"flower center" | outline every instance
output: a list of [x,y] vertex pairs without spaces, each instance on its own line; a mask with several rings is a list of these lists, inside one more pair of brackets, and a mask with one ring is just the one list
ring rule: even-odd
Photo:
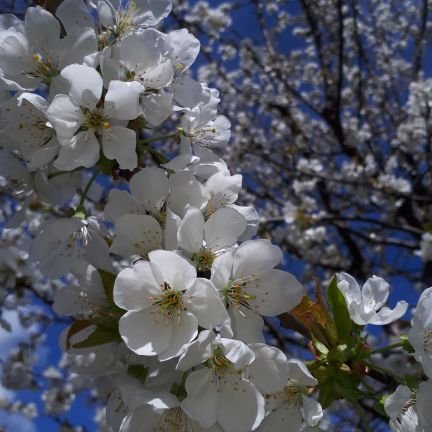
[[298,404],[301,400],[302,391],[302,387],[298,385],[293,383],[289,383],[284,389],[285,397],[287,402],[291,404]]
[[115,26],[113,30],[116,37],[119,37],[125,34],[134,29],[135,25],[137,12],[136,9],[136,3],[133,1],[129,1],[125,7],[119,10],[116,17],[116,22]]
[[165,228],[166,216],[166,211],[162,210],[158,212],[156,211],[147,212],[154,218],[155,218],[163,230]]
[[165,282],[161,287],[163,291],[162,295],[155,298],[150,299],[154,305],[159,306],[159,311],[165,318],[170,320],[176,315],[180,320],[181,313],[185,308],[183,301],[183,292],[174,290]]
[[57,66],[57,62],[52,59],[49,55],[43,56],[39,53],[35,53],[32,57],[33,61],[34,61],[35,65],[34,69],[26,75],[37,78],[42,78],[42,80],[49,84],[50,80],[59,74],[60,72]]
[[180,407],[175,407],[170,409],[163,413],[159,422],[157,426],[153,428],[153,432],[182,432],[186,431],[186,419],[184,414]]
[[228,371],[232,370],[233,363],[224,356],[223,350],[218,346],[214,351],[213,357],[209,361],[209,365],[217,376],[219,378],[223,377]]
[[70,250],[71,249],[75,246],[79,249],[85,248],[88,246],[90,239],[91,241],[91,236],[87,227],[87,226],[84,225],[70,236],[66,244],[66,249]]
[[249,310],[253,310],[253,308],[250,304],[250,302],[256,300],[256,296],[249,293],[246,290],[247,285],[256,280],[256,276],[250,276],[232,281],[230,281],[226,288],[222,290],[227,307],[232,306],[238,309],[241,307],[244,307]]
[[209,249],[202,247],[198,253],[194,253],[191,258],[191,259],[199,273],[207,272],[207,271],[211,270],[211,268],[215,258],[215,254]]
[[423,345],[425,352],[432,354],[432,329],[427,329],[424,331],[423,340]]
[[216,128],[212,127],[203,127],[192,131],[187,134],[187,135],[191,140],[193,142],[197,145],[205,149],[213,146],[213,137],[216,133]]
[[84,115],[85,119],[82,126],[85,128],[94,130],[96,132],[100,132],[111,127],[111,125],[104,111],[100,108],[96,108],[92,110],[83,110]]

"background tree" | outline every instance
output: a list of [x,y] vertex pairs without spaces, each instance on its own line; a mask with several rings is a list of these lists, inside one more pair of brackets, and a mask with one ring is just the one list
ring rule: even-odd
[[[432,283],[432,238],[430,234],[432,212],[431,175],[432,153],[430,109],[432,84],[428,62],[431,46],[430,2],[426,0],[385,1],[311,0],[211,2],[177,0],[168,27],[187,27],[202,43],[201,58],[193,74],[221,91],[221,111],[233,122],[231,143],[223,155],[229,167],[243,174],[246,192],[242,198],[244,203],[254,203],[262,218],[259,233],[282,247],[285,253],[286,268],[296,273],[304,283],[310,281],[312,276],[324,281],[336,272],[345,271],[364,281],[373,273],[389,278],[396,288],[394,300],[409,296],[414,306],[417,293]],[[40,322],[59,321],[43,306],[53,303],[50,289],[42,290],[23,278],[17,278],[18,295],[7,295],[5,307],[21,310],[22,304],[37,302],[39,309],[32,308],[28,317],[20,311],[20,318],[38,322],[34,338],[13,355],[22,358],[21,363],[5,358],[5,364],[22,364],[29,375],[37,369],[28,359],[41,334]],[[296,352],[305,348],[303,339],[293,332],[280,329],[277,322],[268,321],[268,329],[277,346]],[[55,394],[64,409],[82,383],[63,383],[62,376],[51,376],[45,371],[40,385],[48,390],[62,381],[62,392]],[[341,431],[356,428],[358,419],[344,410],[335,424]],[[25,2],[3,2],[3,11],[25,12]],[[368,420],[373,430],[386,429],[378,414],[369,412]],[[155,144],[159,150],[168,154],[174,149],[175,142]],[[299,329],[293,316],[284,316],[281,321],[286,327]],[[65,427],[69,420],[57,416],[53,407],[46,412]],[[401,329],[393,325],[381,338],[391,337]],[[56,3],[38,2],[54,12]],[[3,370],[3,381],[13,373]],[[13,237],[3,241],[15,242]]]

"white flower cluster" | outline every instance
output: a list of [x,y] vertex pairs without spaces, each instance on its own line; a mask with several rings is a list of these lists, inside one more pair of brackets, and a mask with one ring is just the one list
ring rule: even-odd
[[[70,354],[87,357],[81,372],[98,379],[109,396],[106,421],[113,431],[222,431],[231,432],[299,430],[303,425],[315,427],[322,417],[322,408],[307,392],[318,382],[301,362],[287,359],[281,351],[265,344],[263,317],[288,312],[300,302],[305,292],[303,286],[289,273],[274,268],[282,261],[282,251],[267,240],[250,240],[257,232],[258,216],[253,207],[235,205],[242,183],[241,175],[232,175],[214,151],[226,145],[230,137],[230,122],[217,113],[218,91],[192,79],[186,72],[198,55],[200,43],[185,29],[164,33],[153,28],[172,10],[170,0],[98,1],[93,15],[84,2],[64,0],[54,15],[39,7],[28,8],[23,22],[7,14],[0,22],[0,87],[17,93],[1,105],[2,173],[6,179],[5,190],[19,191],[23,212],[35,198],[57,210],[41,224],[30,248],[30,258],[48,278],[55,279],[73,273],[77,286],[66,286],[57,292],[54,307],[58,314],[72,316],[76,320],[63,336],[63,344]],[[159,167],[149,165],[142,153],[158,154],[157,150],[147,145],[158,138],[146,135],[174,114],[180,118],[177,130],[168,137],[179,142],[179,154]],[[89,215],[86,197],[97,174],[128,171],[128,189],[112,188],[103,215]],[[95,174],[83,188],[80,181],[84,168],[92,168]],[[47,400],[62,398],[56,391],[44,394]],[[77,204],[76,195],[81,188],[81,198]],[[72,212],[62,211],[66,204]]]

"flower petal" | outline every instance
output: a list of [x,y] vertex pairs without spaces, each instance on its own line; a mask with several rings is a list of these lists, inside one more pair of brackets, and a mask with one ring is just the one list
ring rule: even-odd
[[116,159],[121,169],[132,170],[136,168],[138,163],[136,152],[136,133],[132,130],[122,126],[115,125],[108,129],[104,130],[102,138],[102,143],[104,155],[109,159]]
[[162,240],[162,231],[160,225],[153,217],[146,215],[140,215],[126,214],[118,219],[116,223],[116,235],[110,249],[112,253],[123,256],[127,256],[137,254],[145,257],[151,250],[160,249]]
[[190,288],[183,294],[183,300],[188,310],[192,312],[197,318],[200,326],[206,329],[213,329],[229,319],[227,311],[220,298],[217,290],[210,280],[198,278]]
[[139,261],[131,268],[122,269],[115,280],[113,294],[116,305],[126,310],[132,310],[136,311],[149,307],[152,303],[151,297],[155,297],[160,295],[162,291],[161,286],[163,286],[163,277],[159,269],[155,264],[143,261]]
[[233,375],[220,381],[220,393],[218,409],[218,422],[225,432],[248,432],[257,428],[263,419],[265,413],[263,397],[253,384],[247,381]]
[[70,88],[70,94],[75,101],[81,106],[92,109],[95,108],[101,98],[103,85],[102,77],[100,75],[95,69],[85,65],[72,64],[62,70],[61,75],[69,82]]
[[218,400],[218,388],[216,380],[213,379],[211,370],[207,368],[192,372],[187,378],[185,385],[187,396],[185,400],[181,404],[182,409],[193,419],[199,422],[202,427],[206,429],[209,428],[215,424],[217,420]]
[[273,245],[270,241],[263,239],[258,240],[250,240],[245,242],[235,250],[233,255],[234,259],[233,266],[233,276],[235,279],[254,275],[259,275],[272,269],[282,261],[282,252],[279,247]]
[[187,211],[183,219],[180,224],[177,236],[179,246],[188,252],[193,253],[199,252],[203,245],[204,235],[204,218],[201,211],[197,208],[191,206]]
[[207,245],[211,250],[216,251],[233,245],[246,228],[246,221],[243,216],[231,208],[225,207],[226,208],[221,208],[211,215],[204,226],[205,238]]
[[183,311],[179,317],[173,317],[171,321],[172,334],[170,342],[166,350],[158,354],[159,361],[165,361],[180,355],[184,346],[192,341],[198,335],[198,322],[195,316],[191,313],[187,311]]
[[196,269],[184,258],[174,252],[161,250],[155,250],[149,253],[149,260],[157,265],[160,269],[164,277],[164,281],[168,283],[172,289],[182,291],[188,288],[193,283],[196,278]]
[[165,171],[156,167],[146,167],[134,175],[130,181],[129,185],[131,192],[134,197],[146,210],[158,212],[164,204],[169,192],[169,183]]
[[57,169],[67,171],[75,169],[82,166],[88,168],[92,167],[98,162],[100,155],[100,148],[99,143],[95,135],[92,131],[81,131],[71,139],[68,145],[61,145],[57,159],[54,161],[54,165]]
[[57,95],[48,108],[46,114],[48,119],[55,129],[58,136],[65,137],[72,137],[84,121],[84,117],[78,104],[71,98],[65,95]]
[[172,326],[170,321],[168,323],[159,316],[159,306],[155,306],[139,311],[132,311],[128,312],[120,318],[119,325],[119,331],[122,338],[127,346],[138,355],[154,356],[164,351],[168,348],[171,341],[172,333]]
[[248,368],[248,378],[261,392],[265,394],[275,393],[283,390],[288,379],[288,366],[287,359],[284,353],[275,347],[268,346],[264,343],[249,344],[249,346],[255,353],[255,359]]
[[139,113],[139,96],[144,91],[144,87],[136,81],[128,82],[124,82],[116,80],[112,80],[109,85],[108,91],[104,101],[104,111],[109,117],[121,120],[132,120],[138,117]]

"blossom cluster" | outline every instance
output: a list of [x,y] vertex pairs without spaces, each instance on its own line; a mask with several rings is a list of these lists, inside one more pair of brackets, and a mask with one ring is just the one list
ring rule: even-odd
[[[226,145],[230,136],[229,119],[217,113],[218,91],[191,78],[187,71],[199,53],[200,42],[184,28],[165,34],[154,28],[172,10],[169,0],[147,0],[124,2],[99,1],[94,13],[83,3],[65,0],[54,15],[40,7],[28,8],[23,22],[10,15],[2,16],[0,36],[0,78],[3,88],[17,93],[3,102],[0,112],[3,124],[2,174],[6,179],[5,190],[13,194],[21,207],[10,224],[20,225],[35,199],[56,210],[42,221],[30,246],[29,258],[47,278],[56,279],[72,275],[76,284],[58,289],[54,303],[55,312],[75,319],[62,338],[63,347],[72,355],[90,357],[83,373],[96,378],[109,396],[106,417],[113,431],[164,430],[222,430],[226,431],[275,430],[288,423],[297,430],[304,423],[315,426],[323,415],[319,403],[308,396],[307,388],[318,383],[301,361],[287,359],[283,352],[265,344],[263,316],[273,316],[292,310],[300,301],[306,291],[292,274],[275,268],[282,262],[282,251],[267,240],[255,239],[259,218],[253,207],[235,204],[242,185],[242,175],[232,175],[223,160],[214,152]],[[147,145],[158,138],[148,134],[174,115],[179,124],[169,137],[179,143],[177,154],[152,166],[148,154],[157,156],[157,149]],[[91,212],[87,197],[98,175],[115,173],[119,187],[111,189],[103,212]],[[92,178],[81,181],[85,168],[92,170]]]
[[[71,317],[72,323],[61,336],[61,346],[76,362],[75,373],[91,378],[107,397],[106,422],[112,432],[163,431],[261,432],[317,430],[325,408],[338,399],[357,397],[371,352],[365,349],[364,325],[387,325],[406,314],[408,303],[400,301],[393,310],[385,306],[389,293],[389,284],[375,275],[361,288],[351,276],[342,272],[328,289],[332,313],[319,302],[309,303],[305,288],[292,274],[277,268],[283,262],[283,251],[268,240],[256,238],[260,219],[254,207],[237,204],[242,187],[242,175],[232,174],[220,155],[230,140],[230,121],[218,113],[219,91],[193,79],[189,70],[200,51],[200,43],[186,28],[165,33],[156,28],[171,11],[171,0],[153,0],[80,2],[64,0],[54,15],[40,7],[28,8],[23,22],[11,14],[0,18],[0,88],[4,90],[0,113],[2,143],[0,166],[4,189],[18,206],[7,226],[20,226],[35,207],[44,208],[44,218],[28,230],[32,237],[27,253],[15,252],[16,258],[35,264],[46,279],[68,281],[57,288],[53,306],[58,315]],[[383,403],[393,430],[408,431],[412,424],[428,430],[432,423],[426,407],[430,402],[430,381],[424,380],[407,386],[405,382]],[[316,360],[307,365],[265,342],[263,317],[272,317],[291,312],[312,336],[311,350]],[[431,288],[422,294],[406,340],[429,380],[432,376]],[[56,413],[56,399],[74,400],[66,389],[63,396],[54,391],[43,394]],[[108,182],[109,196],[92,201],[98,181]],[[166,155],[159,151],[158,142],[173,140],[172,152]],[[286,214],[299,212],[287,202]],[[352,393],[343,393],[346,382]],[[309,234],[315,238],[321,234],[316,230]],[[175,121],[172,133],[165,131]],[[17,265],[6,263],[16,273]]]

